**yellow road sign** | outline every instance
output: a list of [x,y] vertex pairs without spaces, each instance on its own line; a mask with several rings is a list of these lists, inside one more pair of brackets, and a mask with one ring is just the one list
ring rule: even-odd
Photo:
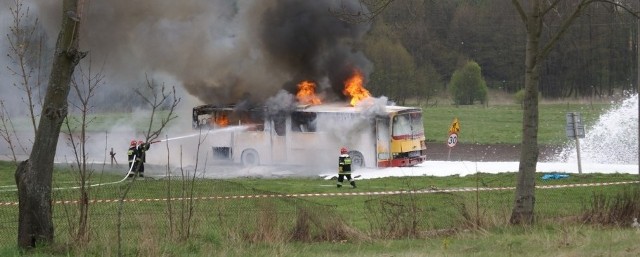
[[460,129],[460,125],[459,122],[457,118],[454,118],[452,123],[449,129],[449,134],[458,133],[459,133]]

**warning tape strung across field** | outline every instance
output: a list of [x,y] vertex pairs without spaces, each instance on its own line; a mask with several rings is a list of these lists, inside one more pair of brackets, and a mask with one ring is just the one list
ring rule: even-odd
[[[447,193],[485,191],[494,191],[515,190],[515,187],[490,187],[488,188],[463,188],[441,189],[429,189],[405,191],[406,190],[394,191],[368,192],[347,192],[325,193],[284,194],[270,194],[248,195],[217,196],[184,198],[156,198],[134,199],[124,199],[121,201],[130,203],[143,202],[173,201],[190,200],[214,200],[237,199],[277,198],[306,197],[321,197],[344,196],[366,196],[389,195],[412,194]],[[565,188],[590,187],[620,185],[640,183],[640,181],[624,181],[622,182],[585,183],[576,184],[536,186],[537,189],[550,189]],[[119,199],[100,199],[96,200],[90,200],[89,203],[116,203],[120,201]],[[68,200],[66,201],[54,201],[53,204],[78,204],[79,200]],[[16,206],[19,202],[0,202],[0,206]]]

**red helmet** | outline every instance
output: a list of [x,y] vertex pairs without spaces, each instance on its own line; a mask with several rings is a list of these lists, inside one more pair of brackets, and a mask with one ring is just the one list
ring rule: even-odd
[[136,144],[136,140],[134,139],[135,140],[131,140],[130,145],[131,146],[135,146]]
[[340,150],[341,155],[342,154],[346,154],[348,151],[346,147],[342,147]]
[[140,145],[142,145],[144,142],[141,140],[139,140],[138,143]]

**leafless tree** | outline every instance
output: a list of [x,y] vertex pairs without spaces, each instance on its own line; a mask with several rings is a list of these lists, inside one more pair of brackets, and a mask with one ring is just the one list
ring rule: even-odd
[[[173,235],[174,227],[177,228],[179,240],[186,240],[191,236],[192,223],[195,207],[194,194],[195,196],[195,182],[199,165],[200,150],[203,142],[206,138],[208,133],[203,134],[201,129],[198,136],[198,143],[196,148],[195,165],[193,168],[193,172],[190,176],[185,170],[182,161],[182,146],[180,150],[180,167],[181,175],[180,180],[181,184],[180,191],[180,200],[181,198],[179,209],[180,218],[177,223],[174,223],[173,213],[175,213],[172,202],[172,178],[171,173],[169,170],[169,164],[167,161],[167,177],[166,181],[167,197],[167,210],[171,233]],[[169,152],[168,143],[167,145],[167,151]],[[205,168],[207,163],[205,159]]]
[[[160,85],[159,92],[158,90],[158,86],[146,76],[146,90],[144,91],[137,89],[135,91],[151,108],[151,112],[148,126],[147,127],[147,131],[145,132],[146,142],[151,142],[157,139],[169,122],[177,117],[174,112],[180,101],[176,94],[175,87],[172,87],[170,91],[165,87],[164,83]],[[159,115],[156,113],[161,110],[165,110],[167,111],[166,115],[162,115],[160,122],[155,120]],[[146,92],[151,92],[151,96],[150,94]]]
[[[535,176],[539,150],[537,141],[539,116],[538,109],[538,98],[540,74],[540,67],[552,49],[567,31],[579,15],[590,5],[596,3],[603,3],[615,5],[637,17],[637,13],[626,6],[617,1],[599,0],[576,0],[572,1],[564,0],[512,0],[513,5],[522,20],[526,30],[525,71],[523,112],[521,149],[518,175],[513,209],[510,220],[511,224],[530,224],[534,222],[535,189]],[[550,37],[545,41],[542,36],[544,31],[553,29],[544,22],[552,15],[560,19],[560,25],[554,30],[549,32]]]
[[[150,107],[151,113],[149,117],[149,122],[145,132],[145,141],[149,143],[156,142],[156,140],[169,123],[172,120],[176,118],[175,111],[180,101],[176,94],[175,87],[172,87],[170,91],[166,89],[164,83],[162,83],[159,89],[158,85],[146,76],[145,90],[137,89],[135,91],[143,100]],[[122,225],[124,205],[124,201],[127,197],[128,193],[133,185],[135,184],[137,178],[135,175],[131,182],[124,187],[120,195],[118,204],[117,221],[118,252],[118,256],[122,256]],[[156,118],[160,118],[160,120],[156,122]],[[161,109],[165,112],[160,113]]]
[[[617,10],[626,12],[638,18],[638,11],[631,8],[631,3],[626,1],[602,0],[511,0],[526,29],[526,41],[523,112],[521,150],[520,157],[520,162],[513,209],[510,221],[513,224],[530,224],[534,222],[535,187],[535,175],[539,152],[537,139],[538,129],[538,97],[541,65],[560,39],[587,7],[593,4],[609,4],[615,6]],[[360,8],[354,8],[343,3],[337,10],[329,10],[333,15],[348,22],[365,22],[370,21],[382,12],[394,0],[359,0]],[[553,21],[558,21],[559,26],[550,26]]]
[[31,20],[29,9],[24,7],[22,0],[14,0],[13,6],[10,8],[13,19],[13,23],[10,27],[10,34],[7,34],[7,41],[9,44],[9,54],[7,55],[15,66],[7,66],[8,71],[14,76],[19,77],[19,80],[12,85],[26,93],[26,99],[21,99],[28,105],[29,116],[35,135],[37,128],[36,119],[38,115],[36,112],[36,103],[41,104],[40,90],[40,73],[41,69],[40,64],[42,39],[38,38],[37,29],[39,25],[37,17],[32,24],[24,24]]
[[79,116],[68,116],[64,123],[65,127],[65,132],[71,148],[73,152],[74,162],[75,165],[71,165],[71,170],[77,174],[78,189],[80,194],[79,198],[77,222],[70,218],[74,215],[67,215],[68,219],[69,227],[74,229],[70,229],[71,236],[76,240],[73,241],[84,244],[89,241],[89,203],[90,187],[88,184],[94,171],[89,165],[88,159],[87,142],[89,138],[87,131],[88,126],[91,124],[94,118],[90,118],[89,115],[92,111],[93,107],[90,103],[95,94],[97,89],[104,84],[104,76],[101,69],[94,73],[92,70],[92,65],[91,58],[89,58],[86,73],[82,66],[78,66],[79,71],[79,75],[74,77],[72,81],[72,88],[78,100],[77,103],[72,104],[73,108],[78,111]]
[[54,230],[52,212],[52,186],[53,164],[62,123],[67,116],[68,108],[67,98],[70,90],[70,81],[76,66],[86,53],[78,50],[79,36],[78,30],[81,21],[79,3],[83,0],[63,0],[61,26],[56,44],[51,72],[38,126],[29,159],[22,162],[18,165],[15,174],[16,184],[18,189],[19,209],[17,241],[19,249],[27,249],[52,244],[54,237]]

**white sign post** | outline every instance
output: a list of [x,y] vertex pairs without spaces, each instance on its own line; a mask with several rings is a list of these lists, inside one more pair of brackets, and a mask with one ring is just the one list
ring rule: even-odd
[[577,155],[578,167],[579,174],[582,174],[579,138],[585,138],[585,133],[584,126],[581,121],[580,113],[572,112],[566,114],[566,122],[567,120],[566,133],[567,137],[575,139],[576,143],[576,151]]

